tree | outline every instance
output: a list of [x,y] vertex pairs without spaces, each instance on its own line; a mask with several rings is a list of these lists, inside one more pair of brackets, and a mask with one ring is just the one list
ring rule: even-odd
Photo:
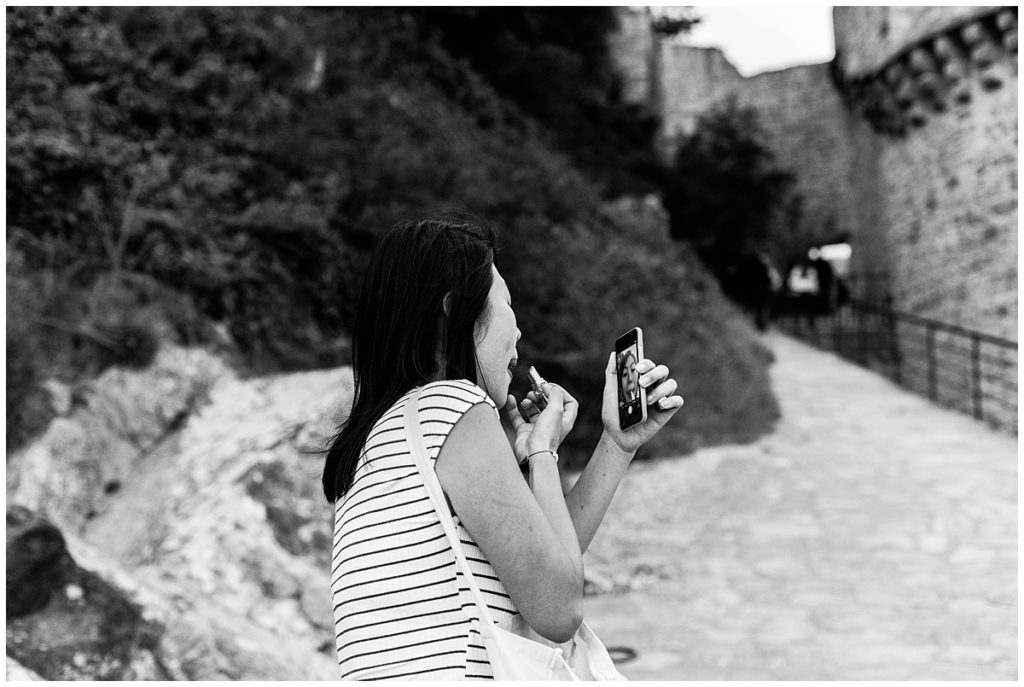
[[691,242],[705,261],[715,270],[741,254],[763,246],[774,215],[784,201],[793,180],[792,174],[777,167],[753,108],[740,106],[732,97],[699,117],[694,131],[682,139],[663,189],[663,202],[670,216],[670,229],[673,239]]
[[690,32],[694,26],[702,20],[696,14],[693,7],[689,6],[666,7],[653,7],[654,16],[652,25],[655,33],[664,38],[670,38]]

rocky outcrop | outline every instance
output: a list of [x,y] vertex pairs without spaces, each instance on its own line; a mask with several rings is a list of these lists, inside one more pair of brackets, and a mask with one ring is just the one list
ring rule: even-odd
[[23,450],[8,458],[7,501],[18,503],[41,513],[66,531],[81,532],[89,521],[105,509],[111,495],[117,492],[127,479],[145,464],[147,456],[178,430],[195,410],[206,402],[211,385],[227,371],[221,362],[203,351],[164,347],[151,367],[141,371],[112,368],[73,394],[70,411],[54,419],[41,437]]
[[8,524],[8,606],[21,614],[7,628],[8,665],[48,679],[332,679],[336,677],[328,572],[331,511],[320,490],[321,449],[338,422],[337,412],[347,404],[352,382],[347,369],[241,380],[203,350],[163,350],[152,368],[137,372],[111,370],[96,381],[67,417],[57,418],[39,440],[8,460],[8,504],[19,529]]
[[164,628],[150,618],[117,587],[93,572],[79,567],[68,551],[62,533],[51,523],[24,507],[12,507],[7,513],[6,569],[7,573],[7,652],[16,658],[21,667],[49,680],[91,679],[166,679],[172,676],[161,666],[156,652]]
[[6,671],[6,679],[8,682],[39,681],[44,680],[41,676],[34,672],[26,668],[16,661],[7,656],[5,657]]
[[[1014,7],[986,7],[971,10],[965,15],[961,14],[966,8],[944,8],[940,12],[928,11],[934,8],[916,8],[911,12],[923,14],[919,19],[946,20],[925,34],[909,33],[899,50],[883,45],[850,45],[849,55],[838,51],[832,66],[835,83],[850,109],[866,118],[877,132],[894,136],[905,136],[909,128],[924,126],[929,118],[970,102],[975,96],[970,83],[976,80],[984,92],[1001,88],[1008,79],[996,62],[1012,63],[1013,76],[1016,77],[1018,9]],[[841,8],[836,11],[840,25],[856,29],[865,13]],[[864,36],[859,33],[855,36],[863,42]]]

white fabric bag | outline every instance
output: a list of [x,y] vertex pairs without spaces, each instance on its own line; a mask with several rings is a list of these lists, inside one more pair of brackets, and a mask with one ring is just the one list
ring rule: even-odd
[[424,482],[429,497],[455,555],[457,565],[466,580],[474,599],[480,621],[477,628],[483,639],[495,680],[577,681],[582,680],[620,681],[626,679],[616,669],[603,644],[584,622],[572,640],[561,645],[548,641],[532,630],[518,614],[500,624],[494,622],[467,562],[446,500],[435,472],[429,464],[418,419],[419,391],[406,402],[404,421],[413,460]]

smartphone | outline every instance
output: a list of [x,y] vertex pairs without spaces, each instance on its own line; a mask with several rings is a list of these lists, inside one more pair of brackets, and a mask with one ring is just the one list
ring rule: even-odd
[[532,365],[528,371],[529,378],[532,388],[538,399],[537,407],[542,411],[546,406],[546,397],[541,387],[545,382],[545,381]]
[[616,375],[618,383],[618,407],[620,428],[626,430],[639,425],[647,420],[646,389],[641,386],[636,368],[637,363],[644,359],[643,334],[641,327],[635,327],[617,338],[615,345]]

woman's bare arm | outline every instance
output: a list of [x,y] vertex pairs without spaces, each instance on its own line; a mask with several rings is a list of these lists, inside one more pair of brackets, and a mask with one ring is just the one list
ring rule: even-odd
[[574,486],[566,496],[566,502],[576,530],[581,551],[586,551],[604,517],[621,480],[637,449],[657,433],[664,425],[683,406],[683,399],[676,394],[677,382],[670,378],[668,368],[645,359],[637,363],[636,370],[641,373],[640,384],[648,390],[648,420],[628,431],[619,429],[614,353],[611,353],[605,371],[606,379],[602,409],[602,421],[605,428],[592,457]]
[[626,470],[635,453],[623,451],[604,433],[601,437],[593,454],[583,472],[565,498],[567,507],[573,522],[581,551],[587,550],[603,519]]
[[442,487],[463,524],[491,563],[519,612],[534,630],[552,641],[563,642],[572,637],[582,620],[583,568],[578,536],[562,495],[556,467],[550,456],[542,455],[532,459],[532,485],[526,484],[499,421],[492,408],[478,403],[463,415],[450,432],[439,454],[435,468]]

